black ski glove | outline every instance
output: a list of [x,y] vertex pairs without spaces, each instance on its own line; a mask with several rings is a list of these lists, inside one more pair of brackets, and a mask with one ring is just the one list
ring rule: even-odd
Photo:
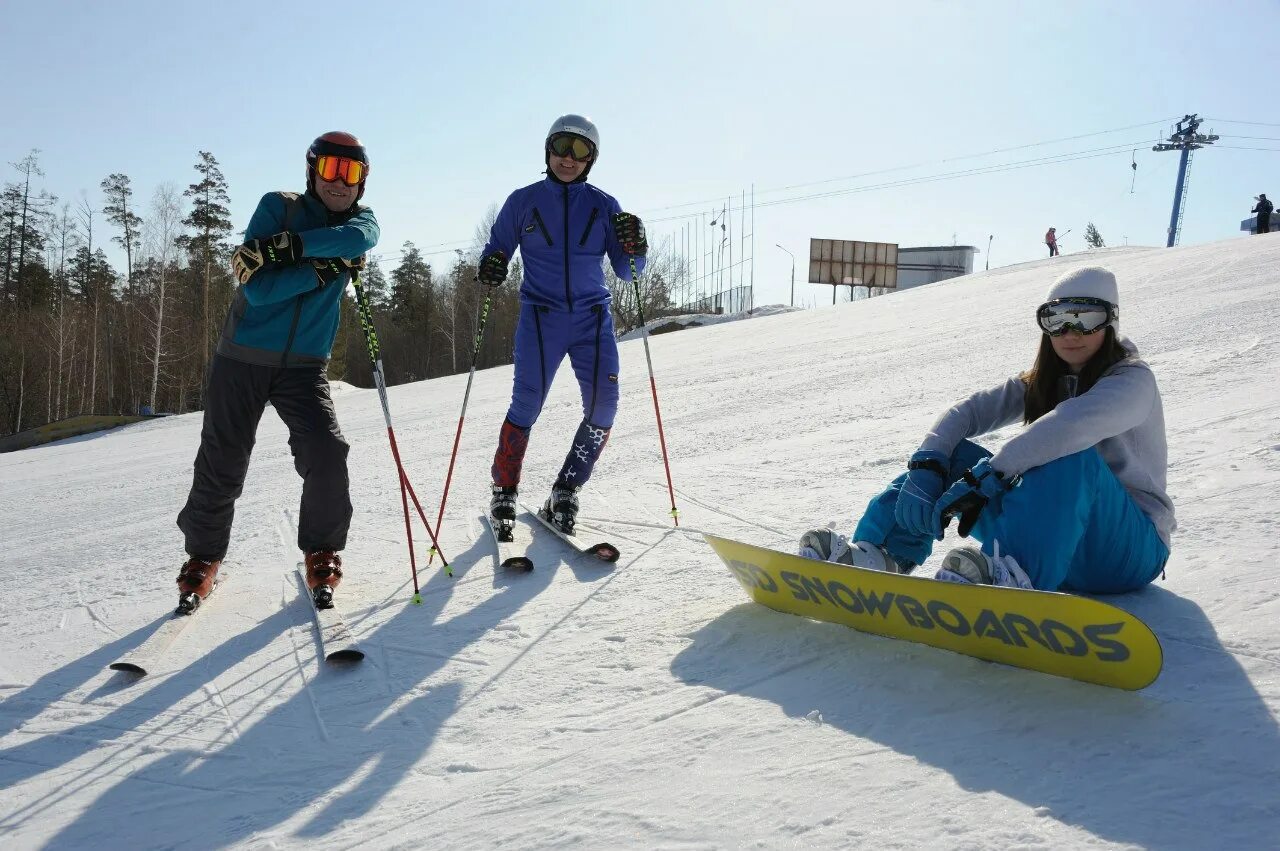
[[615,234],[625,253],[635,256],[647,255],[648,245],[643,224],[639,217],[625,212],[620,212],[613,215],[612,220]]
[[313,258],[311,262],[315,270],[319,288],[323,289],[329,284],[340,278],[349,267],[344,260],[337,258]]
[[351,271],[353,275],[363,269],[365,265],[365,254],[350,260],[344,258],[313,258],[311,262],[316,271],[319,287],[323,288],[337,279],[346,271]]
[[477,280],[486,286],[497,287],[504,282],[508,273],[508,259],[503,251],[495,251],[483,256],[479,264],[477,272]]
[[231,262],[233,273],[241,285],[246,284],[256,272],[263,268],[273,268],[288,265],[296,262],[302,258],[303,250],[302,240],[296,232],[280,232],[268,238],[248,240],[234,251]]

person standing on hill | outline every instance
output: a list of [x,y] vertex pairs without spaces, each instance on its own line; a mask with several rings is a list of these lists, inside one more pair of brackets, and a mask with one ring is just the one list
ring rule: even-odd
[[1267,199],[1265,193],[1256,197],[1257,203],[1251,212],[1257,215],[1255,234],[1264,234],[1269,233],[1270,227],[1270,217],[1273,210],[1273,203]]
[[245,231],[246,240],[232,255],[232,268],[239,285],[227,315],[207,380],[201,438],[188,500],[177,518],[189,557],[178,576],[180,614],[193,612],[212,590],[229,545],[235,502],[241,494],[260,418],[270,403],[289,429],[289,443],[297,471],[303,480],[297,542],[305,557],[307,580],[318,609],[332,606],[332,594],[342,576],[341,556],[352,515],[346,458],[350,447],[339,429],[325,371],[339,324],[341,300],[354,272],[379,239],[380,229],[371,209],[360,206],[370,163],[362,142],[346,132],[330,131],[315,139],[306,153],[306,193],[272,192],[262,197]]
[[642,272],[648,246],[641,218],[623,211],[615,198],[585,181],[599,156],[600,138],[595,124],[582,115],[568,114],[555,119],[544,140],[545,179],[513,192],[502,206],[480,259],[477,276],[482,285],[499,286],[506,280],[509,260],[519,247],[524,267],[514,351],[514,382],[511,403],[501,428],[492,468],[490,518],[499,540],[510,540],[516,515],[517,491],[530,432],[538,418],[559,365],[567,354],[580,386],[584,415],[544,507],[545,513],[563,533],[573,534],[579,504],[578,493],[591,475],[607,441],[616,414],[619,397],[619,358],[611,311],[611,296],[600,260],[607,255],[619,279],[631,280],[630,261]]
[[1050,227],[1045,236],[1045,243],[1048,247],[1050,257],[1059,255],[1056,232],[1056,227]]

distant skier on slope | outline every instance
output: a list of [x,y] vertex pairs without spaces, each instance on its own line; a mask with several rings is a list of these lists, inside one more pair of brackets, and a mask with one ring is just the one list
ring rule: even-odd
[[1059,256],[1056,231],[1056,227],[1050,227],[1045,236],[1045,243],[1049,250],[1049,257]]
[[1255,234],[1265,234],[1270,232],[1270,217],[1273,210],[1273,205],[1271,201],[1267,199],[1265,193],[1256,197],[1256,204],[1251,212],[1257,214]]
[[320,608],[327,606],[342,576],[341,558],[352,513],[346,459],[349,447],[338,426],[325,370],[336,335],[344,291],[367,251],[376,246],[380,231],[372,210],[357,203],[364,193],[370,163],[363,145],[353,135],[334,131],[319,136],[307,150],[306,194],[271,192],[262,197],[245,231],[246,241],[233,252],[232,268],[239,283],[207,379],[203,425],[189,499],[177,518],[190,557],[179,573],[180,610],[192,611],[210,593],[229,544],[235,501],[241,494],[259,419],[270,402],[290,430],[289,444],[303,485],[298,524],[298,546],[305,554],[308,583]]
[[[854,544],[827,528],[807,532],[800,540],[799,553],[807,557],[905,574],[924,562],[955,515],[960,536],[972,536],[983,545],[953,548],[944,559],[938,579],[1040,589],[1108,593],[1131,591],[1149,583],[1164,570],[1175,525],[1174,508],[1166,492],[1167,448],[1162,403],[1154,375],[1131,342],[1118,336],[1118,287],[1113,273],[1100,267],[1086,267],[1059,277],[1036,314],[1042,336],[1033,368],[992,389],[980,391],[953,406],[937,419],[902,475],[870,502],[853,535]],[[969,440],[1021,420],[1027,426],[994,454]]]
[[511,193],[500,210],[479,263],[478,278],[484,284],[497,287],[506,279],[510,258],[518,246],[524,263],[520,316],[516,330],[513,398],[501,428],[492,470],[491,517],[501,537],[514,521],[522,464],[532,426],[536,423],[556,372],[567,353],[583,394],[583,418],[544,508],[558,528],[572,535],[578,507],[578,492],[588,480],[608,438],[617,410],[619,361],[609,293],[600,259],[607,254],[619,279],[630,280],[629,258],[635,257],[641,270],[648,245],[640,217],[622,211],[616,199],[585,181],[599,156],[600,139],[596,126],[584,116],[571,114],[555,119],[544,141],[545,179]]

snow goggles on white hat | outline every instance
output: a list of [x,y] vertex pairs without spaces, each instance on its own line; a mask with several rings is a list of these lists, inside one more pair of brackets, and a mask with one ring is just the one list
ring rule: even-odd
[[1053,300],[1042,305],[1038,308],[1036,316],[1040,328],[1047,334],[1054,337],[1063,335],[1072,330],[1085,335],[1092,334],[1118,321],[1118,307],[1103,299],[1083,297],[1072,297]]

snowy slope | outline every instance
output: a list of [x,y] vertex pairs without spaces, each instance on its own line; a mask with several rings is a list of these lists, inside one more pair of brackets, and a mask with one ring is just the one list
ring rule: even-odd
[[[322,669],[292,569],[299,483],[277,417],[264,416],[226,570],[234,575],[154,676],[135,682],[104,667],[144,637],[172,605],[182,542],[173,519],[186,494],[201,421],[197,415],[154,421],[86,439],[0,456],[0,633],[0,843],[7,848],[576,847],[1275,847],[1280,840],[1280,519],[1280,235],[1177,249],[1117,249],[1026,264],[869,301],[663,335],[651,341],[682,523],[672,529],[641,342],[624,342],[623,410],[583,509],[616,534],[624,556],[614,568],[567,557],[554,541],[536,545],[545,565],[525,577],[498,577],[480,525],[494,440],[510,393],[510,367],[477,374],[442,541],[457,578],[423,569],[423,605],[413,607],[396,482],[375,392],[348,388],[335,399],[349,441],[355,515],[343,594],[370,658],[357,669]],[[1170,487],[1181,520],[1165,582],[1116,601],[1150,622],[1165,646],[1165,673],[1147,690],[1131,694],[1049,677],[772,612],[750,603],[694,530],[701,529],[786,549],[811,523],[851,525],[868,498],[896,472],[940,408],[1029,365],[1037,338],[1032,312],[1058,273],[1100,259],[1121,278],[1123,327],[1153,364],[1163,392],[1170,435]],[[466,376],[459,376],[390,390],[399,441],[414,482],[434,517]],[[581,414],[567,366],[532,437],[525,493],[540,500]]]

